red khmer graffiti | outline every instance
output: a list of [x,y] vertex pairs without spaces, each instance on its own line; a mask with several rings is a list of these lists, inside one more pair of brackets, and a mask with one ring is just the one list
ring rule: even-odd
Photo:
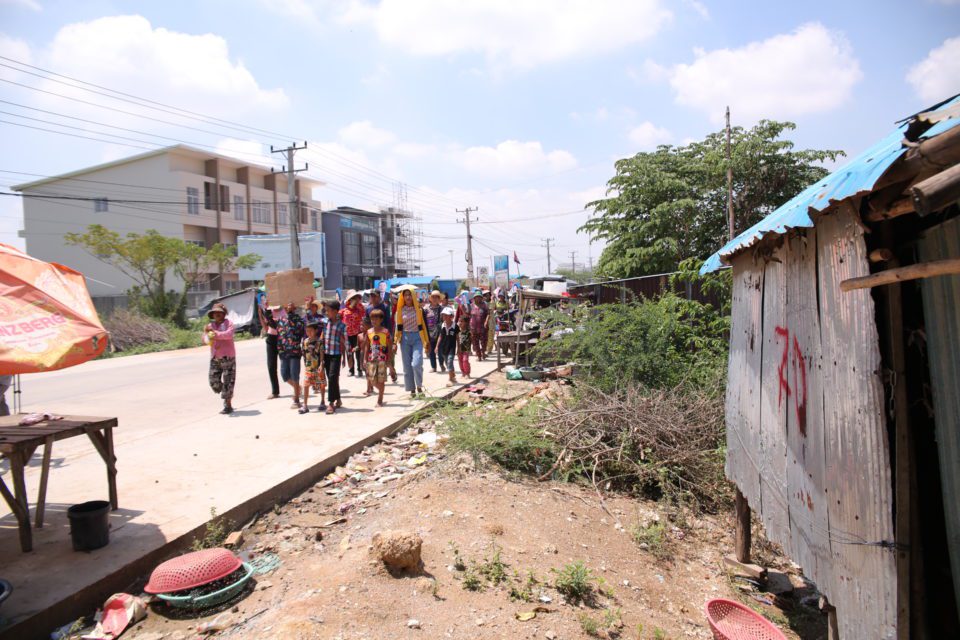
[[[787,327],[777,326],[775,330],[776,337],[783,337],[784,341],[781,361],[778,368],[778,407],[782,405],[784,395],[789,400],[792,396],[800,433],[806,436],[807,382],[806,362],[798,340],[794,335],[792,343],[793,348],[791,353],[790,331]],[[788,363],[792,364],[794,386],[792,389],[789,378]]]

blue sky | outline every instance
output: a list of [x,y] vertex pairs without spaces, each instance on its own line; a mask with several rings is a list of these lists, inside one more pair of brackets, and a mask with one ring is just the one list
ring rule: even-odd
[[[311,143],[301,158],[330,186],[316,194],[325,204],[367,207],[392,203],[395,182],[406,183],[409,204],[425,217],[425,271],[447,277],[453,248],[457,275],[463,275],[463,227],[456,224],[455,207],[479,206],[475,253],[480,265],[495,253],[516,251],[528,273],[547,270],[540,238],[556,238],[554,263],[597,259],[601,248],[575,232],[585,219],[584,203],[601,195],[615,159],[664,143],[679,144],[720,128],[724,106],[730,103],[735,124],[749,125],[764,117],[795,121],[797,145],[858,152],[888,131],[894,121],[960,91],[960,0],[901,2],[816,2],[796,3],[639,0],[488,0],[481,2],[430,0],[197,0],[190,2],[0,0],[0,55],[79,79]],[[22,118],[28,116],[109,133],[106,123],[137,131],[123,135],[162,144],[156,134],[219,148],[250,160],[267,155],[264,145],[289,143],[280,135],[216,129],[205,134],[185,127],[213,129],[182,118],[177,127],[97,108],[0,81],[0,99],[23,106],[0,105],[0,120],[72,131]],[[142,151],[125,146],[72,138],[0,122],[5,145],[0,150],[0,170],[51,175]],[[0,78],[122,108],[122,104],[0,66]],[[19,202],[0,197],[0,242],[18,244]],[[96,126],[41,113],[37,109],[93,120]],[[4,188],[24,177],[0,172]],[[126,104],[136,114],[162,115]]]

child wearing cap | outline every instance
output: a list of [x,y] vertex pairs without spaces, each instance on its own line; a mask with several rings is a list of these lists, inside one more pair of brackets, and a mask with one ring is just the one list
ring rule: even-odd
[[306,323],[306,336],[303,341],[302,348],[304,363],[304,378],[302,390],[303,396],[303,404],[299,411],[301,415],[309,412],[308,400],[311,388],[318,393],[320,400],[318,412],[325,411],[324,396],[326,389],[326,380],[322,369],[323,345],[319,338],[321,324],[318,317]]
[[449,379],[447,386],[454,386],[456,381],[455,360],[459,330],[454,322],[455,312],[452,307],[444,307],[441,312],[442,319],[436,342],[435,351],[442,368],[448,372]]
[[223,304],[215,303],[207,314],[211,321],[204,329],[204,342],[210,345],[211,355],[208,378],[211,389],[223,398],[224,406],[220,413],[225,415],[233,413],[232,400],[234,391],[236,372],[236,354],[234,340],[234,327],[231,321],[226,317],[227,309]]

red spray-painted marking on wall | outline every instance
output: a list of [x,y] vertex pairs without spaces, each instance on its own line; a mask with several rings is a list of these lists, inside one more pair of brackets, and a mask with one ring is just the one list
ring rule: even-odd
[[[798,425],[801,435],[806,436],[807,375],[805,358],[797,338],[793,335],[792,348],[791,352],[790,330],[786,327],[778,326],[774,328],[776,336],[784,339],[781,361],[778,368],[778,407],[782,405],[784,395],[788,400],[793,397],[793,403],[797,418]],[[793,378],[793,387],[790,385],[788,363],[792,364]]]

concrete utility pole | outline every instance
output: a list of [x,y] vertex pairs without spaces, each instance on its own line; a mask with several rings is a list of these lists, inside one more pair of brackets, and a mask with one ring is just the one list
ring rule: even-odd
[[573,276],[577,275],[576,274],[576,264],[575,260],[577,252],[575,250],[570,252],[571,262],[571,271]]
[[475,207],[468,207],[464,210],[456,209],[456,212],[465,214],[464,220],[458,220],[458,222],[464,222],[466,226],[467,248],[466,252],[467,274],[468,278],[476,280],[476,276],[474,268],[472,245],[472,238],[470,226],[471,222],[470,214],[479,210]]
[[730,114],[729,106],[726,107],[726,149],[727,171],[727,198],[728,220],[728,232],[729,240],[733,240],[735,233],[735,224],[732,194],[732,175],[731,152],[731,137]]
[[555,242],[555,239],[550,238],[542,239],[544,244],[540,245],[545,247],[547,251],[547,274],[550,274],[552,272],[551,253],[551,243]]
[[[293,269],[301,269],[301,259],[298,232],[300,217],[299,199],[296,195],[294,179],[295,173],[308,170],[308,164],[302,169],[294,169],[294,152],[307,148],[306,140],[303,145],[298,147],[295,142],[285,149],[274,149],[271,144],[271,153],[286,153],[287,165],[280,170],[287,174],[288,212],[290,231],[291,255],[291,265]],[[323,278],[321,273],[321,283]]]

